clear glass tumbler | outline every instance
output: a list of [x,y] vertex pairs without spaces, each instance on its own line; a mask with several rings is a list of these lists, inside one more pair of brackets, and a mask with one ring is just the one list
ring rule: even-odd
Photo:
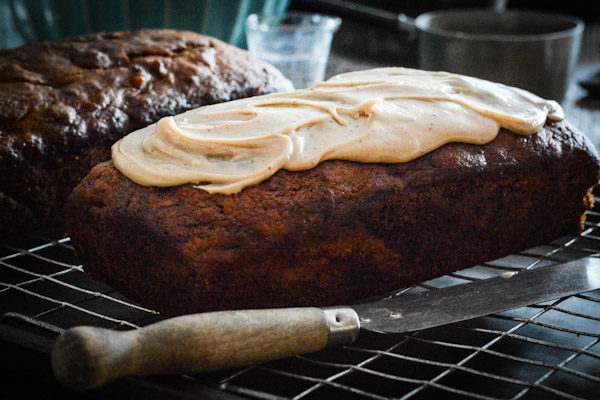
[[307,88],[315,83],[324,79],[332,38],[341,23],[341,18],[316,14],[300,13],[289,13],[283,16],[274,16],[255,14],[250,15],[247,19],[246,26],[247,41],[249,50],[254,56],[275,66],[291,81],[297,89]]

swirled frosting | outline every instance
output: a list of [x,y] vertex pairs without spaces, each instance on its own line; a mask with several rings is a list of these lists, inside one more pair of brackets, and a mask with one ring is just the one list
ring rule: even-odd
[[190,183],[211,193],[234,193],[268,178],[280,169],[295,171],[313,168],[321,161],[335,159],[373,163],[397,163],[410,161],[449,142],[484,144],[494,140],[501,127],[523,135],[535,133],[543,126],[547,118],[558,121],[564,117],[559,103],[540,98],[523,90],[475,78],[442,72],[431,72],[402,68],[382,68],[342,74],[307,89],[261,96],[198,108],[176,116],[163,118],[155,124],[134,132],[115,143],[112,148],[112,159],[116,168],[136,183],[147,186],[173,186]]

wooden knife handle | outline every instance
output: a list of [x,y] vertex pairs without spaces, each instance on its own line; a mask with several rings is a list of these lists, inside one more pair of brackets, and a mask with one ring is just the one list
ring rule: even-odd
[[308,308],[232,311],[188,315],[169,319],[136,330],[119,331],[87,326],[71,328],[59,336],[51,355],[54,372],[58,380],[64,385],[74,389],[92,389],[119,378],[136,374],[148,375],[157,374],[191,374],[221,370],[318,351],[329,345],[351,343],[358,335],[359,324],[357,315],[350,307],[328,309]]

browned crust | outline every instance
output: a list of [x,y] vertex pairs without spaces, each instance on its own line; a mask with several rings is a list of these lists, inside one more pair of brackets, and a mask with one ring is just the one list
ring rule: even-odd
[[0,235],[6,235],[62,222],[63,206],[72,189],[95,164],[108,159],[110,145],[126,134],[154,122],[161,117],[175,114],[204,105],[271,92],[291,89],[291,84],[275,68],[252,57],[249,53],[209,37],[193,33],[168,30],[145,30],[132,33],[97,34],[50,43],[44,42],[11,50],[0,50],[0,186]]
[[141,187],[124,177],[109,162],[96,167],[75,190],[68,204],[67,221],[72,240],[86,271],[115,287],[133,300],[170,314],[226,309],[341,304],[393,290],[446,273],[550,241],[560,236],[580,232],[583,213],[591,206],[587,191],[598,181],[598,158],[587,140],[566,123],[549,123],[538,134],[526,137],[502,131],[497,139],[488,145],[451,144],[407,164],[362,164],[339,161],[324,162],[312,170],[297,172],[281,171],[266,181],[235,195],[210,195],[189,185],[170,188]]

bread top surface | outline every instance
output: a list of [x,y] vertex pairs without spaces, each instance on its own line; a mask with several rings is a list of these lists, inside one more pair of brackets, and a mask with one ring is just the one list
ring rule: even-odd
[[55,42],[43,42],[9,50],[0,50],[0,166],[11,169],[24,162],[52,166],[63,153],[77,154],[80,148],[102,144],[108,146],[125,134],[154,122],[163,115],[172,115],[202,105],[282,90],[290,90],[293,86],[275,68],[252,57],[249,53],[209,37],[193,33],[168,30],[144,30],[132,33],[125,32],[84,36]]

